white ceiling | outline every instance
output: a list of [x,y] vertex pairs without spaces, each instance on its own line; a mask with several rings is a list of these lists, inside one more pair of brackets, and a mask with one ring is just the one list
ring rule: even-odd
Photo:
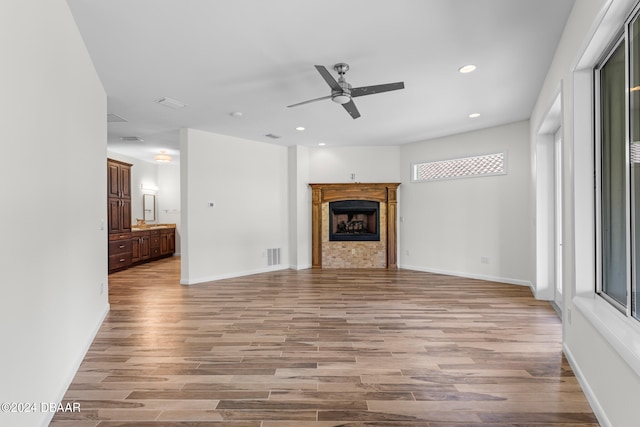
[[[574,0],[176,0],[67,0],[107,93],[108,112],[125,118],[128,122],[108,123],[108,148],[115,152],[150,161],[162,149],[179,159],[179,128],[188,127],[272,144],[315,146],[322,141],[329,146],[365,146],[401,144],[528,119]],[[405,81],[404,90],[353,98],[362,116],[354,121],[341,106],[327,99],[290,109],[285,106],[330,94],[330,90],[313,65],[324,65],[337,77],[332,68],[339,61],[351,65],[345,79],[355,87]],[[184,102],[188,106],[178,110],[159,105],[154,101],[165,96]],[[477,70],[469,74],[458,73],[459,66],[475,63]],[[123,142],[122,137],[139,136],[145,142]],[[271,133],[282,137],[274,141],[264,135]],[[477,119],[468,118],[470,113],[481,113]],[[240,118],[231,116],[231,112],[243,112]],[[303,125],[306,131],[294,130]]]

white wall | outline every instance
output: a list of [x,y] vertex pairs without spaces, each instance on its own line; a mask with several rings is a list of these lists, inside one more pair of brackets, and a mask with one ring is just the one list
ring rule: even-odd
[[[640,328],[637,321],[625,317],[595,295],[594,184],[593,86],[592,69],[620,28],[636,0],[582,0],[576,2],[531,117],[531,153],[540,153],[538,133],[546,114],[560,90],[562,102],[563,153],[563,228],[564,232],[563,259],[563,333],[564,350],[602,426],[628,427],[637,426],[640,419],[640,408],[637,403],[640,395]],[[534,186],[541,185],[541,180],[534,175]]]
[[[529,192],[529,178],[530,164],[528,122],[524,121],[507,125],[401,146],[401,181],[399,266],[404,268],[479,278],[524,285],[531,285],[533,266],[533,255],[528,237],[533,226]],[[410,175],[411,163],[460,158],[506,151],[507,155],[508,174],[504,175],[411,183]]]
[[[289,247],[288,153],[286,147],[267,144],[191,129],[181,129],[181,205],[183,226],[182,247],[181,283],[190,284],[278,269],[288,268]],[[282,265],[277,266],[267,266],[267,248],[281,248]],[[216,206],[208,207],[209,202],[213,202]]]
[[[0,71],[0,91],[4,100],[0,105],[0,130],[3,152],[7,157],[0,171],[3,188],[0,215],[3,243],[0,247],[0,335],[3,341],[0,356],[0,402],[59,402],[109,308],[107,294],[106,171],[106,96],[65,1],[61,0],[5,0],[0,15],[0,50],[3,56]],[[46,425],[53,414],[39,411],[32,413],[0,413],[0,425],[13,427]]]
[[291,268],[296,269],[301,269],[310,268],[312,264],[311,238],[311,193],[309,185],[309,170],[310,166],[309,149],[303,146],[293,146],[288,148],[289,154],[289,202],[290,216],[289,233],[290,256],[289,263]]
[[399,182],[400,178],[399,162],[400,156],[400,147],[396,146],[354,147],[335,147],[325,146],[309,148],[309,183],[343,183],[352,182],[351,174],[355,174],[355,182]]

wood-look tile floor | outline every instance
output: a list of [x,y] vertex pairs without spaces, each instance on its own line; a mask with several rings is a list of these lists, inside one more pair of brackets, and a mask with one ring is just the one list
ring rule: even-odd
[[469,427],[528,426],[582,427],[599,425],[561,351],[561,323],[547,302],[537,301],[525,287],[403,270],[325,270],[281,271],[190,286],[179,286],[179,259],[172,258],[113,274],[108,277],[111,309],[65,397],[65,402],[79,402],[81,413],[57,413],[50,425],[98,427],[135,426],[331,427],[344,426],[435,427]]

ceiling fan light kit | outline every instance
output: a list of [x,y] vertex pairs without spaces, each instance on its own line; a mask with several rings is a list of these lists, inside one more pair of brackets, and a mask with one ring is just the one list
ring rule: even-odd
[[335,94],[337,95],[332,95],[332,101],[333,101],[339,104],[344,104],[348,103],[351,99],[352,98],[348,95],[344,94]]
[[338,73],[339,77],[337,81],[323,65],[314,65],[317,70],[331,89],[331,95],[302,102],[287,106],[290,108],[326,99],[330,99],[335,102],[343,106],[353,119],[360,117],[360,114],[352,98],[395,90],[404,89],[404,82],[400,82],[371,86],[367,86],[354,88],[346,80],[344,76],[349,69],[349,65],[345,63],[339,63],[334,65],[334,70]]

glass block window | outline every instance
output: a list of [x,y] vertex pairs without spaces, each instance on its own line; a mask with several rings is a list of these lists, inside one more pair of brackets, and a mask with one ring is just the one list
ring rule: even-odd
[[640,163],[640,142],[638,142],[634,141],[634,142],[630,144],[630,159],[631,163]]
[[506,161],[506,152],[498,153],[462,158],[439,161],[416,163],[412,165],[412,181],[416,182],[437,180],[461,178],[485,176],[502,175],[507,174]]

